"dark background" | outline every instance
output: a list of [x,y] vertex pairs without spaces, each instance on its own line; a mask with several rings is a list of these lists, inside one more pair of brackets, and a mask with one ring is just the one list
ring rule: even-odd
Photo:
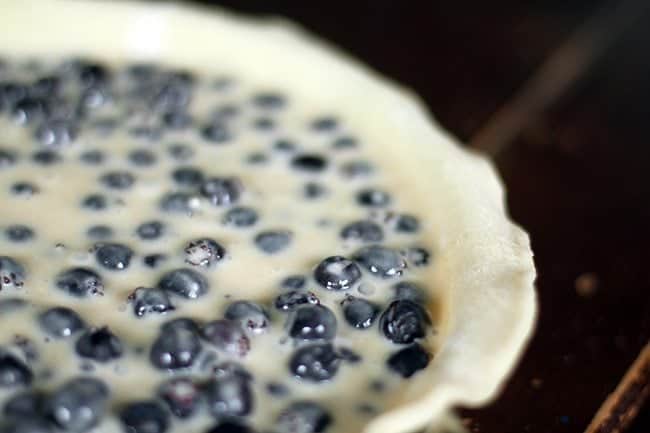
[[[374,0],[336,1],[231,0],[209,2],[243,12],[286,16],[358,57],[386,75],[418,91],[439,121],[470,146],[475,133],[505,104],[574,31],[595,14],[606,18],[596,33],[618,36],[597,61],[587,66],[578,80],[542,111],[530,117],[504,150],[493,156],[507,186],[510,214],[531,233],[539,273],[538,284],[541,312],[537,332],[522,361],[500,398],[485,409],[463,411],[464,421],[471,432],[494,433],[582,433],[598,408],[617,384],[650,336],[650,228],[650,13],[632,2],[551,0],[531,2],[508,0],[499,2]],[[624,26],[609,22],[610,8],[627,3],[631,17]],[[628,431],[638,433],[650,431],[650,417],[647,408]]]

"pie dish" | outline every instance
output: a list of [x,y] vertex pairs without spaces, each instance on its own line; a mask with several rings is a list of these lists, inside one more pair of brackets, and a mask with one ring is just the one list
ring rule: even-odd
[[[161,378],[139,370],[137,357],[143,350],[160,374],[195,366],[156,353],[158,341],[150,345],[161,323],[188,314],[205,321],[200,333],[211,344],[222,336],[223,320],[239,321],[239,310],[228,308],[223,319],[215,313],[234,299],[263,303],[275,283],[294,272],[305,273],[324,309],[342,309],[310,328],[302,322],[312,320],[302,306],[288,316],[245,313],[250,335],[225,348],[219,359],[241,359],[257,383],[283,370],[296,393],[323,403],[333,421],[284,421],[278,432],[404,433],[418,430],[446,417],[454,405],[479,406],[495,396],[529,338],[535,319],[534,267],[528,237],[506,214],[503,186],[488,159],[463,147],[431,118],[416,96],[281,18],[248,18],[220,10],[165,4],[32,0],[10,0],[0,3],[0,55],[7,57],[11,79],[43,70],[75,70],[84,87],[104,79],[100,68],[73,59],[91,59],[119,76],[133,74],[134,65],[151,64],[163,71],[185,70],[202,78],[163,72],[194,87],[191,116],[207,114],[207,88],[220,92],[234,82],[238,104],[250,94],[258,109],[284,110],[282,116],[252,114],[253,132],[238,124],[225,131],[221,122],[191,126],[193,139],[179,132],[163,133],[124,121],[129,130],[102,143],[100,129],[87,132],[86,125],[102,128],[101,118],[85,117],[83,126],[54,123],[28,125],[31,112],[10,107],[5,91],[5,106],[15,115],[2,121],[6,168],[0,170],[3,202],[12,203],[0,218],[4,232],[20,225],[36,231],[36,238],[18,246],[8,233],[0,243],[0,277],[6,277],[0,296],[6,311],[0,318],[0,358],[11,358],[10,339],[19,334],[36,341],[36,329],[26,329],[27,318],[61,304],[80,312],[82,321],[94,323],[74,344],[78,356],[91,359],[80,371],[101,377],[112,393],[111,408],[125,404],[129,393],[138,394]],[[96,217],[77,207],[78,198],[100,208],[103,199],[84,187],[96,177],[101,187],[115,192],[119,211],[100,221],[125,234],[127,225],[157,218],[148,202],[167,212],[181,202],[187,218],[169,217],[170,241],[162,241],[165,252],[177,251],[183,266],[162,267],[152,282],[146,264],[129,264],[142,256],[132,234],[127,242],[95,241],[89,251],[79,227]],[[167,136],[189,140],[187,148],[198,153],[194,163],[208,178],[189,170],[173,173],[175,183],[198,182],[200,197],[181,196],[158,183],[158,175],[124,174],[125,163],[110,162],[127,151],[130,163],[163,157],[161,151],[183,153]],[[374,378],[369,374],[402,376],[371,416],[359,420],[341,416],[337,400],[362,394],[358,380]],[[219,413],[213,432],[267,430],[263,420],[276,418],[273,394],[260,398],[256,387],[256,412],[250,422]],[[293,366],[301,349],[326,351],[333,340],[343,379],[327,375],[308,385],[311,366]],[[371,321],[349,319],[362,307],[353,305],[410,278],[424,289],[423,299],[383,298]],[[73,368],[54,360],[63,349],[37,341],[42,363],[62,372],[51,384],[30,370],[28,381],[49,391],[64,388]],[[258,210],[262,220],[251,234],[210,227],[215,239],[201,237],[216,214],[226,222],[251,220],[239,201]],[[259,150],[269,140],[279,153],[277,128],[306,146],[286,163]],[[36,182],[43,181],[43,201],[17,202],[8,190],[32,171]],[[357,159],[335,156],[358,143],[362,162],[377,169],[371,189],[343,175],[365,170]],[[138,96],[116,94],[86,94],[78,100],[88,104],[126,104],[130,113],[139,106]],[[86,171],[68,161],[98,158],[85,151],[100,148],[113,171]],[[35,169],[25,163],[27,146],[48,151],[32,160],[64,158],[64,165]],[[155,305],[166,318],[141,319],[156,309],[141,299],[160,293],[174,295],[165,308]],[[147,410],[133,414],[121,408],[121,423],[140,433],[139,416]],[[162,224],[137,227],[138,243],[164,230]],[[408,322],[406,337],[399,325],[405,307],[417,323]],[[174,418],[152,432],[173,431],[183,426]],[[120,428],[118,420],[91,426],[110,433]],[[190,421],[183,431],[208,431],[202,421]],[[328,334],[337,325],[372,329]],[[375,225],[344,225],[356,220],[360,212]],[[23,431],[6,415],[6,432]],[[94,394],[104,392],[102,386],[76,385]],[[0,393],[6,403],[15,391],[7,385]],[[298,179],[304,195],[294,195],[292,179]],[[315,197],[325,200],[309,208],[301,203]],[[110,342],[98,352],[93,345],[97,339]],[[420,365],[412,367],[413,353],[401,350],[416,350]],[[310,340],[310,345],[283,343],[287,340]],[[364,358],[355,368],[354,350]],[[208,153],[222,148],[238,150]]]

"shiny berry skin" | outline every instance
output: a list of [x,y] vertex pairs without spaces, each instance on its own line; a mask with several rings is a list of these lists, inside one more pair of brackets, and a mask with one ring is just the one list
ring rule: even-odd
[[161,405],[154,401],[139,401],[130,403],[120,411],[119,416],[121,423],[129,433],[163,433],[169,428],[169,415]]
[[350,260],[340,256],[333,256],[325,259],[318,265],[314,271],[314,278],[320,285],[329,290],[348,290],[361,279],[361,271],[357,264]]
[[335,337],[337,328],[337,320],[331,310],[324,306],[320,305],[304,305],[292,312],[289,318],[288,323],[289,335],[293,338],[301,340],[319,340],[321,339],[330,340]]
[[341,304],[343,311],[344,317],[347,323],[357,329],[366,329],[372,326],[379,313],[379,307],[371,302],[361,298],[351,297],[347,297]]
[[196,299],[206,294],[209,288],[208,281],[202,274],[190,269],[182,268],[170,271],[163,275],[157,286],[162,289],[172,294],[188,299]]
[[105,413],[110,390],[104,383],[97,379],[88,377],[76,377],[65,383],[54,392],[47,403],[47,413],[57,426],[66,432],[79,433],[86,433],[97,425]]
[[404,299],[393,301],[382,314],[380,318],[380,328],[385,337],[391,341],[398,344],[408,344],[419,338],[423,338],[426,334],[427,330],[431,323],[429,316],[425,309],[419,305],[409,300]]
[[331,379],[337,374],[341,360],[330,343],[320,343],[302,347],[296,350],[289,361],[289,370],[296,378],[312,382],[322,382]]
[[321,433],[325,431],[332,422],[332,417],[329,412],[317,403],[309,401],[297,401],[288,406],[278,417],[275,424],[277,432],[290,433]]
[[39,314],[38,318],[38,322],[41,327],[50,337],[59,338],[66,338],[86,328],[83,321],[75,311],[66,307],[53,307]]
[[413,344],[394,353],[388,358],[387,363],[388,368],[393,372],[398,374],[404,378],[409,378],[419,371],[427,367],[431,359],[431,355],[420,344]]
[[101,328],[90,329],[77,340],[75,347],[77,354],[84,358],[88,358],[103,363],[107,362],[121,357],[123,352],[123,346],[119,338],[112,333],[106,326]]
[[372,245],[358,250],[354,255],[354,260],[367,269],[372,274],[383,279],[397,277],[401,276],[407,267],[407,263],[399,252],[383,246],[377,245]]
[[3,350],[0,346],[0,389],[5,388],[12,388],[31,384],[33,378],[33,374],[29,367],[21,360],[10,352]]
[[77,267],[66,270],[57,275],[55,279],[55,284],[57,288],[75,297],[82,298],[92,296],[103,295],[104,287],[101,277],[93,269]]
[[153,366],[159,369],[175,370],[192,366],[202,350],[202,345],[198,335],[198,330],[196,324],[187,319],[176,319],[163,325],[157,338],[154,342],[150,352],[149,359]]

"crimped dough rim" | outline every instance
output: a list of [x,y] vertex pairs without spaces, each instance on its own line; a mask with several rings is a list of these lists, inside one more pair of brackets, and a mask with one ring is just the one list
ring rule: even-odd
[[226,64],[245,71],[257,82],[306,93],[326,106],[342,107],[341,112],[376,131],[378,142],[390,141],[393,145],[376,150],[389,153],[393,162],[423,173],[412,186],[419,197],[436,197],[436,208],[429,217],[443,230],[436,240],[437,250],[445,252],[435,262],[445,274],[445,298],[437,352],[430,366],[411,383],[396,406],[371,422],[363,433],[396,433],[413,431],[439,418],[455,404],[474,406],[483,404],[495,395],[519,356],[532,331],[536,314],[535,272],[528,236],[508,219],[504,203],[504,189],[493,167],[486,158],[463,149],[431,119],[421,102],[409,91],[394,84],[283,19],[271,18],[257,19],[245,18],[216,9],[203,9],[170,3],[157,5],[132,2],[39,0],[3,0],[0,5],[1,51],[5,53],[51,55],[57,53],[82,54],[120,58],[156,59],[205,70],[227,57]]

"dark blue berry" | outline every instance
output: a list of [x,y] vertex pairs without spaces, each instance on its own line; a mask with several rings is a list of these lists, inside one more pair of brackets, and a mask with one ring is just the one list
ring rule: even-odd
[[274,397],[284,397],[289,396],[290,392],[289,388],[285,385],[277,382],[271,382],[266,385],[266,389],[269,394]]
[[238,227],[249,227],[253,225],[257,222],[258,218],[258,214],[254,209],[247,207],[235,207],[228,210],[224,216],[223,220],[224,224],[233,226]]
[[82,60],[77,66],[77,71],[78,77],[83,85],[87,87],[106,84],[110,78],[110,71],[105,67],[97,63],[93,63]]
[[187,214],[191,213],[195,206],[194,203],[198,200],[198,196],[192,193],[186,192],[174,192],[170,193],[166,193],[160,200],[160,206],[163,211],[170,213]]
[[86,377],[80,377],[69,380],[53,393],[47,404],[47,411],[50,419],[64,431],[74,433],[84,433],[89,431],[97,425],[105,413],[109,394],[109,388],[98,379]]
[[25,242],[30,240],[34,238],[35,234],[33,230],[29,227],[24,225],[13,225],[5,228],[5,234],[8,239],[13,242]]
[[137,235],[143,240],[152,240],[157,239],[162,236],[165,229],[165,225],[160,221],[154,220],[145,222],[139,225],[136,230]]
[[308,199],[316,199],[321,197],[327,194],[327,189],[323,185],[313,182],[309,182],[304,185],[303,190],[303,195]]
[[343,175],[348,178],[357,178],[367,176],[371,174],[374,170],[372,166],[369,162],[365,161],[350,161],[342,165],[340,170]]
[[26,276],[25,269],[19,262],[12,258],[7,256],[0,256],[0,289],[12,287],[18,288],[22,287]]
[[224,258],[226,251],[224,247],[212,239],[206,238],[191,240],[186,246],[184,250],[185,256],[185,262],[194,266],[201,266],[206,267],[214,264]]
[[158,394],[162,400],[166,403],[168,408],[173,415],[182,419],[190,417],[199,409],[203,396],[201,391],[197,385],[192,379],[183,377],[171,379],[163,383],[158,390]]
[[156,161],[156,157],[154,153],[148,150],[144,149],[137,149],[129,153],[128,158],[130,162],[136,166],[141,167],[148,167],[154,165]]
[[175,309],[170,300],[168,294],[164,290],[156,288],[139,287],[129,296],[129,300],[132,302],[134,314],[138,317],[141,317],[148,314],[161,314],[166,313]]
[[151,103],[152,108],[160,112],[169,112],[183,109],[189,103],[191,96],[191,89],[189,83],[173,80],[163,85],[154,96],[154,97]]
[[314,271],[314,278],[320,285],[329,290],[347,290],[360,280],[361,276],[361,271],[357,264],[350,260],[340,256],[332,256],[325,259],[318,265]]
[[77,354],[84,358],[88,358],[100,362],[104,363],[121,357],[123,352],[123,346],[119,338],[112,333],[107,327],[89,329],[77,340],[75,347]]
[[151,349],[149,358],[151,363],[159,369],[165,369],[172,370],[190,367],[194,363],[201,351],[202,347],[195,324],[189,320],[185,319],[181,321],[177,319],[162,326],[160,332]]
[[415,216],[407,214],[401,214],[397,219],[395,226],[395,231],[402,233],[414,233],[418,231],[420,227],[419,220]]
[[203,338],[219,350],[232,355],[243,356],[247,354],[250,348],[250,341],[238,323],[228,320],[216,320],[207,323],[202,327],[201,334]]
[[44,145],[50,147],[61,147],[69,144],[76,140],[79,132],[77,126],[66,120],[54,119],[43,122],[35,131],[34,135],[37,140]]
[[178,161],[184,161],[190,159],[194,154],[194,150],[189,146],[182,144],[178,143],[171,145],[168,149],[169,155],[174,159]]
[[275,124],[274,120],[266,117],[260,117],[262,118],[258,118],[253,121],[253,127],[259,130],[265,131],[266,130],[270,130],[274,128]]
[[252,411],[254,407],[254,397],[249,380],[240,375],[230,374],[209,381],[205,388],[205,392],[208,409],[212,416],[220,418],[225,417],[236,417],[249,415]]
[[292,311],[298,307],[307,304],[316,305],[320,304],[318,297],[313,293],[309,291],[303,291],[293,290],[282,294],[277,297],[274,304],[277,309],[283,311]]
[[45,100],[35,97],[30,97],[28,96],[17,101],[13,106],[11,112],[12,120],[19,124],[25,124],[30,123],[44,116],[48,108]]
[[129,134],[135,138],[139,140],[153,142],[160,140],[162,136],[162,130],[154,126],[148,125],[140,125],[134,127],[129,130]]
[[290,244],[292,237],[292,233],[285,230],[269,230],[258,233],[255,237],[254,240],[255,245],[262,251],[268,254],[273,254],[278,253],[286,249]]
[[200,194],[204,197],[212,204],[216,206],[228,205],[236,203],[239,199],[243,188],[240,181],[235,178],[212,177],[205,180],[200,187]]
[[189,299],[196,299],[207,293],[209,287],[207,279],[199,273],[190,269],[180,268],[168,272],[160,279],[157,286],[166,291],[178,296]]
[[267,109],[276,109],[283,108],[286,104],[286,99],[281,95],[277,93],[272,93],[269,92],[265,93],[260,93],[254,96],[252,101],[254,105],[260,108]]
[[379,313],[379,307],[371,302],[364,299],[353,297],[348,297],[341,302],[344,317],[347,323],[356,328],[361,329],[365,329],[371,327]]
[[130,403],[125,407],[120,410],[119,417],[122,424],[129,433],[163,433],[169,428],[169,418],[168,414],[160,404],[154,401],[140,401]]
[[409,378],[414,375],[417,371],[421,370],[427,367],[431,359],[431,355],[419,344],[413,344],[392,354],[387,361],[387,364],[390,370],[398,374],[404,378]]
[[42,329],[50,336],[56,338],[66,338],[86,328],[84,322],[75,311],[65,307],[53,307],[39,314],[38,318],[38,322]]
[[171,111],[163,114],[162,119],[163,124],[168,128],[174,130],[181,130],[189,127],[192,123],[192,116],[185,111],[177,111]]
[[5,404],[2,412],[5,417],[19,420],[32,419],[37,419],[42,418],[45,411],[47,396],[42,392],[34,390],[31,390],[16,394],[9,399]]
[[103,294],[104,286],[101,278],[93,269],[77,267],[66,270],[57,275],[55,282],[57,288],[66,292],[71,295],[79,298]]
[[296,149],[296,145],[291,141],[286,139],[278,139],[278,140],[274,142],[273,147],[275,150],[283,152],[292,152]]
[[93,239],[102,240],[108,239],[113,236],[113,230],[109,226],[103,225],[96,225],[88,228],[86,232],[87,236]]
[[217,144],[222,144],[228,141],[232,138],[231,134],[227,128],[223,123],[219,122],[215,122],[203,127],[201,130],[201,135],[206,141]]
[[90,150],[83,152],[80,156],[80,160],[85,163],[89,165],[99,165],[105,161],[105,155],[101,151],[97,150]]
[[[30,197],[35,194],[36,194],[40,191],[38,187],[34,184],[29,182],[24,182],[20,181],[22,182],[17,182],[12,185],[10,189],[11,193],[19,196]],[[1,164],[0,167],[1,169]]]
[[329,427],[332,422],[332,418],[328,411],[317,403],[309,401],[298,401],[293,403],[280,413],[276,421],[276,431],[286,433],[319,433],[323,432]]
[[399,300],[393,301],[383,313],[380,318],[380,328],[385,337],[391,341],[398,344],[408,344],[417,339],[425,336],[427,329],[431,322],[428,314],[423,307],[409,300]]
[[364,267],[372,274],[381,278],[389,278],[398,277],[402,275],[407,266],[406,262],[400,253],[389,248],[378,245],[370,245],[359,250],[355,253],[353,258]]
[[262,164],[266,163],[269,159],[267,155],[263,153],[257,152],[255,152],[250,154],[245,158],[245,162],[249,164]]
[[123,270],[129,267],[131,259],[133,256],[133,251],[128,247],[122,244],[114,243],[104,243],[98,245],[95,252],[97,262],[105,268],[112,270]]
[[13,105],[17,101],[26,96],[28,92],[28,88],[24,85],[16,82],[5,82],[0,84],[0,101],[4,101],[8,105]]
[[289,361],[289,370],[297,378],[313,382],[322,382],[333,378],[338,371],[341,360],[330,343],[320,343],[302,347],[296,350]]
[[156,268],[160,263],[164,262],[167,258],[168,257],[164,254],[158,253],[152,253],[154,254],[150,254],[143,257],[143,262],[147,267],[152,268]]
[[130,65],[126,68],[126,72],[129,77],[137,81],[143,81],[147,82],[152,81],[157,73],[157,68],[155,65],[147,63],[135,63]]
[[109,91],[105,88],[97,86],[98,87],[90,87],[85,89],[81,92],[80,101],[80,111],[85,112],[86,108],[91,110],[100,107],[106,103],[110,97]]
[[241,423],[230,420],[231,421],[224,421],[220,422],[216,425],[207,430],[205,433],[256,433],[253,429]]
[[45,420],[37,418],[16,418],[11,420],[4,424],[0,425],[0,433],[54,433],[54,430],[49,422]]
[[347,136],[343,136],[338,138],[332,143],[332,148],[339,150],[356,148],[358,145],[357,140],[352,137]]
[[55,164],[60,163],[63,159],[60,154],[51,150],[42,150],[35,152],[32,156],[32,160],[36,163],[40,165],[46,166]]
[[384,236],[381,226],[371,221],[361,220],[349,224],[344,227],[341,232],[341,237],[346,240],[354,240],[362,242],[380,242],[383,240]]
[[301,306],[291,313],[288,322],[288,326],[289,334],[292,338],[304,340],[316,340],[321,339],[330,340],[334,338],[336,334],[337,326],[336,318],[331,310],[322,305],[308,305]]
[[5,388],[11,388],[29,385],[33,379],[33,374],[29,367],[21,360],[17,357],[0,347],[0,389]]
[[99,194],[91,194],[87,196],[82,200],[82,206],[87,209],[96,211],[106,209],[108,206],[108,201],[105,195]]
[[17,156],[14,152],[0,148],[0,169],[6,168],[14,165],[17,161]]
[[310,127],[314,130],[320,132],[332,131],[339,125],[336,119],[332,117],[322,117],[316,119],[311,123]]
[[172,178],[177,184],[181,186],[194,187],[199,185],[203,182],[204,178],[203,172],[199,169],[195,167],[185,166],[174,169],[172,173]]
[[214,110],[212,114],[212,118],[217,122],[227,120],[233,118],[238,115],[240,111],[238,107],[234,105],[230,104],[226,104],[219,107]]
[[323,156],[314,154],[302,154],[294,157],[291,161],[291,166],[296,169],[299,170],[312,173],[317,173],[322,171],[327,168],[327,160]]
[[58,95],[61,89],[61,80],[59,76],[53,75],[46,75],[48,76],[43,76],[34,82],[32,86],[29,93],[36,97],[53,97]]
[[107,187],[113,189],[120,190],[124,190],[128,189],[133,185],[135,181],[135,177],[128,171],[117,170],[115,171],[111,171],[104,174],[100,177],[100,181]]
[[390,195],[387,193],[378,189],[372,188],[363,189],[357,193],[357,203],[363,206],[370,207],[384,207],[390,204],[391,200]]
[[301,275],[292,275],[282,280],[280,284],[281,287],[286,289],[295,290],[303,288],[306,284],[307,280],[305,276]]
[[256,334],[264,332],[269,325],[270,317],[266,310],[259,304],[249,301],[235,301],[228,306],[225,311],[224,316],[227,319],[236,322],[238,322],[243,329]]

